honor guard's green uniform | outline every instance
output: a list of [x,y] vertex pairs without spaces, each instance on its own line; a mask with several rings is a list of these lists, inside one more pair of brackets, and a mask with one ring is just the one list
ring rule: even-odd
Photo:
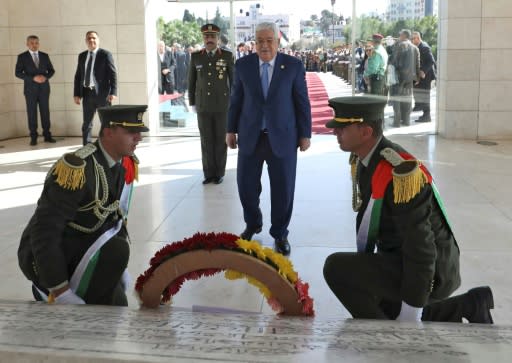
[[[52,302],[51,292],[68,285],[72,292],[88,304],[127,305],[126,288],[122,278],[128,263],[129,253],[129,242],[126,224],[129,203],[134,181],[137,177],[138,161],[135,155],[124,156],[119,162],[111,158],[102,145],[101,138],[97,141],[86,145],[74,152],[63,155],[53,166],[48,173],[34,214],[23,232],[18,252],[19,265],[25,276],[32,281],[34,297],[38,300]],[[119,105],[97,109],[104,127],[122,127],[132,132],[148,131],[142,121],[142,115],[148,106]]]
[[[387,101],[381,97],[340,97],[328,101],[335,110],[335,118],[327,123],[327,127],[339,129],[336,133],[341,147],[348,151],[361,150],[361,145],[371,148],[361,161],[354,152],[350,158],[353,182],[353,207],[356,212],[357,253],[340,252],[330,255],[325,262],[324,276],[330,288],[354,318],[395,319],[406,310],[419,312],[422,320],[462,322],[463,317],[474,322],[492,322],[489,311],[492,306],[492,295],[489,288],[477,288],[459,296],[448,298],[460,285],[459,262],[459,248],[447,219],[441,199],[430,174],[423,164],[398,145],[391,142],[382,136],[383,111]],[[372,127],[373,133],[368,139],[363,132],[352,129],[345,132],[343,127]]]
[[[227,156],[227,147],[225,142],[227,114],[233,77],[234,64],[233,55],[230,51],[216,47],[211,52],[205,48],[192,54],[189,69],[189,87],[188,92],[190,105],[196,107],[201,143],[203,169],[205,181],[221,180],[224,175]],[[201,29],[204,34],[218,34],[220,29],[212,24],[206,24]]]

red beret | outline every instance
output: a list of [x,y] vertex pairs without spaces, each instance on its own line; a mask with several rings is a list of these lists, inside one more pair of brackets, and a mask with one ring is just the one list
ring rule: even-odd
[[383,35],[382,35],[378,33],[377,34],[373,34],[372,37],[373,40],[381,40],[383,39]]

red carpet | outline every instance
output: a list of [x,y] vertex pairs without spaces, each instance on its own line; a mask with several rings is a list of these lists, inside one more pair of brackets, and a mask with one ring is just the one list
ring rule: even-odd
[[171,94],[167,94],[159,95],[159,103],[161,103],[169,100],[173,100],[178,98],[182,96],[182,94],[178,93],[174,92],[176,93]]
[[306,72],[306,79],[308,88],[308,92],[312,110],[312,132],[318,134],[331,134],[332,130],[326,128],[325,123],[333,118],[334,113],[332,108],[328,106],[328,95],[321,80],[315,72]]

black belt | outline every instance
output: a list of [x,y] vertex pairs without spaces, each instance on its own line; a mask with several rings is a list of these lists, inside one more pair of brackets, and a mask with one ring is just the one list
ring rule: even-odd
[[261,132],[262,135],[268,135],[268,129],[262,129]]
[[91,90],[95,90],[95,87],[93,86],[84,86],[84,89]]

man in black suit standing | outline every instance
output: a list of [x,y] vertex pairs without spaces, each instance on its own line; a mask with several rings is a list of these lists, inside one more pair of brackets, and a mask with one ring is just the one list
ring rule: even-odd
[[52,64],[49,58],[48,54],[39,51],[39,38],[35,35],[29,35],[27,38],[27,43],[28,50],[18,55],[15,71],[16,77],[24,80],[24,92],[27,108],[28,125],[31,139],[30,144],[33,146],[37,144],[37,106],[39,103],[39,109],[44,138],[45,142],[55,143],[56,141],[52,137],[50,130],[49,98],[50,92],[49,78],[53,76],[55,72]]
[[414,31],[412,34],[412,43],[418,47],[420,55],[420,67],[419,80],[414,85],[414,92],[415,104],[414,111],[423,111],[423,115],[418,118],[415,122],[431,122],[430,107],[430,94],[432,81],[436,79],[436,63],[431,48],[426,42],[422,40],[420,32]]
[[74,80],[74,102],[79,106],[82,99],[83,116],[83,123],[82,128],[83,146],[91,141],[92,121],[98,107],[108,106],[116,98],[117,90],[117,76],[112,54],[107,50],[99,48],[100,40],[97,31],[88,31],[85,38],[88,50],[79,54],[77,67]]
[[174,77],[175,61],[174,57],[171,51],[167,50],[164,41],[159,41],[158,46],[158,60],[160,64],[159,81],[159,94],[174,94],[175,79]]

